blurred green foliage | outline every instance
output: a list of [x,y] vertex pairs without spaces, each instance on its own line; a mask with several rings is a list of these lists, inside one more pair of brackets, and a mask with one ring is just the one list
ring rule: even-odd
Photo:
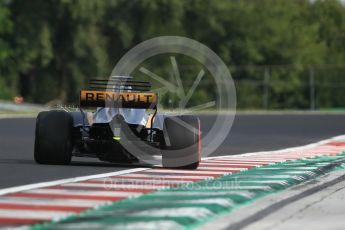
[[[116,62],[131,48],[142,41],[158,36],[169,35],[185,36],[202,42],[218,54],[229,67],[237,84],[238,96],[238,107],[243,108],[271,108],[276,109],[293,108],[302,109],[309,108],[309,70],[312,66],[315,73],[316,107],[344,107],[345,101],[344,87],[345,53],[345,7],[340,0],[259,0],[139,0],[0,0],[0,99],[10,99],[15,95],[22,95],[27,102],[46,103],[54,100],[67,103],[76,102],[78,98],[78,90],[85,87],[89,79],[97,77],[107,78]],[[196,103],[197,97],[205,101],[215,93],[205,87],[198,89],[191,101]],[[166,97],[162,103],[168,107],[170,102]],[[264,78],[268,75],[269,82],[265,85]],[[163,70],[157,65],[158,72]]]

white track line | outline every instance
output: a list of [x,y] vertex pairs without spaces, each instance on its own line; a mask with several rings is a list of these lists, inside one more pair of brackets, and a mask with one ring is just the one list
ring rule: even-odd
[[247,168],[239,168],[223,167],[211,167],[203,166],[199,166],[198,169],[206,170],[215,171],[213,170],[220,171],[222,170],[226,172],[229,171],[240,171],[247,170]]
[[[341,135],[333,137],[332,137],[328,139],[322,140],[318,142],[312,143],[310,144],[297,147],[287,148],[278,150],[268,151],[254,152],[236,155],[234,155],[234,157],[239,156],[243,157],[260,155],[263,154],[270,154],[274,152],[278,154],[279,153],[283,153],[295,151],[299,151],[312,148],[315,147],[326,144],[333,141],[345,141],[345,135]],[[208,157],[204,159],[208,159],[206,160],[223,158],[231,159],[232,156],[216,156],[214,157]]]
[[[171,174],[201,174],[199,175],[208,174],[221,175],[226,173],[228,172],[222,172],[208,171],[204,171],[192,170],[194,171],[189,170],[185,170],[161,169],[154,169],[152,170],[147,170],[146,172],[154,173]],[[149,174],[148,176],[150,176]]]
[[153,217],[187,217],[196,219],[203,218],[205,217],[213,214],[209,209],[201,207],[182,207],[180,208],[160,208],[156,209],[139,211],[129,214],[130,216],[139,217],[146,217],[144,216]]
[[209,199],[197,199],[181,200],[177,200],[172,202],[177,203],[184,204],[182,203],[191,204],[213,204],[225,207],[228,207],[233,206],[233,202],[232,199],[228,198],[213,198]]
[[104,224],[94,222],[66,223],[54,225],[59,229],[139,229],[143,230],[162,229],[184,229],[184,227],[176,222],[177,221],[169,220],[154,220],[150,221],[146,220],[147,221],[137,221],[125,223],[113,224],[108,224],[106,228],[105,228]]
[[37,189],[33,190],[26,191],[23,193],[38,194],[49,194],[56,195],[54,194],[61,195],[59,194],[68,195],[77,195],[88,196],[113,197],[131,197],[141,195],[142,193],[137,192],[117,191],[111,191],[87,190],[79,189],[81,190],[67,189]]
[[221,159],[211,159],[206,162],[215,163],[224,163],[233,164],[237,164],[238,161],[241,164],[261,164],[259,163],[265,164],[269,164],[276,163],[275,159],[274,161],[270,160],[271,161],[263,160],[258,160],[260,159],[252,160],[250,159],[244,160],[244,158],[227,158],[225,157]]
[[226,163],[220,163],[209,161],[202,161],[199,165],[208,165],[225,166],[255,166],[253,167],[258,166],[262,166],[261,164],[257,163],[249,163],[251,162],[245,163],[236,163],[232,162]]
[[123,189],[123,190],[128,189],[163,189],[169,187],[167,183],[167,185],[165,185],[145,184],[145,183],[138,181],[138,182],[131,184],[120,184],[118,183],[108,184],[88,183],[70,183],[61,185],[61,186],[66,188],[71,187],[91,188],[97,188],[105,190],[106,189],[112,190]]
[[32,219],[49,220],[57,218],[60,218],[75,214],[74,212],[56,211],[46,211],[48,210],[43,211],[35,210],[36,211],[28,210],[22,210],[4,209],[0,209],[0,217],[3,218],[15,218],[19,220],[22,219]]
[[176,191],[178,190],[170,192],[171,191],[166,191],[155,193],[155,196],[165,197],[166,196],[191,196],[191,200],[192,199],[196,197],[209,196],[218,195],[216,196],[223,195],[238,195],[250,198],[254,196],[254,193],[249,191],[244,191],[240,190],[234,191],[229,191],[221,190],[208,192],[207,190],[201,191],[201,192],[196,190],[184,191]]
[[211,179],[214,177],[212,176],[201,176],[194,175],[196,176],[185,175],[182,177],[175,175],[166,175],[146,174],[142,173],[144,174],[131,173],[133,174],[128,174],[122,175],[122,177],[129,178],[133,177],[136,178],[145,178],[158,179],[162,180],[171,178],[175,178],[174,179],[178,177],[182,179],[181,180],[189,179],[202,180],[207,179]]
[[16,197],[0,197],[0,204],[16,204],[27,205],[48,206],[57,206],[78,207],[92,207],[100,205],[105,203],[105,201],[101,201],[84,199],[62,199],[54,198],[56,199],[48,198],[36,198]]
[[181,184],[190,182],[194,182],[194,180],[189,180],[184,178],[180,180],[167,179],[163,178],[157,178],[137,179],[131,179],[130,177],[128,178],[102,178],[91,180],[87,182],[85,183],[91,184],[93,183],[87,183],[90,182],[104,182],[98,184],[103,184],[104,186],[120,184],[167,184]]

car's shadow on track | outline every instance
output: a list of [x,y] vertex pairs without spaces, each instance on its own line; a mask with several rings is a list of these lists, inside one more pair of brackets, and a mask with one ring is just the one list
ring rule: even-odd
[[99,162],[86,162],[76,161],[72,161],[70,165],[71,166],[87,166],[104,167],[116,167],[131,168],[138,167],[147,168],[145,167],[151,168],[152,166],[153,165],[141,164],[123,164],[117,163]]
[[[106,167],[110,168],[114,167],[121,168],[133,168],[138,167],[145,168],[149,168],[156,167],[151,165],[145,164],[127,164],[123,163],[123,164],[118,163],[102,162],[93,162],[77,161],[73,161],[68,165],[65,166],[68,167],[84,167],[82,166],[89,167]],[[34,160],[18,159],[0,159],[0,165],[3,164],[11,164],[18,165],[16,164],[25,165],[35,165],[40,166],[40,164],[37,164]]]

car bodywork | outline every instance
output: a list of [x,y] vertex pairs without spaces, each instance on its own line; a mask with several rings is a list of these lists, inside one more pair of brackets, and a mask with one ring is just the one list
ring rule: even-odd
[[[166,167],[180,167],[193,169],[197,167],[201,158],[200,120],[196,117],[187,115],[183,116],[169,116],[157,113],[158,94],[149,90],[151,86],[150,82],[136,81],[130,77],[116,76],[106,80],[90,80],[88,89],[80,91],[80,111],[76,112],[50,111],[38,114],[36,125],[35,160],[39,163],[61,163],[65,164],[70,162],[72,157],[94,157],[104,161],[119,163],[139,163],[143,155],[136,152],[143,152],[147,155],[162,155],[162,164]],[[96,108],[96,112],[90,112],[87,108]],[[136,146],[136,150],[128,147]],[[52,129],[57,130],[52,133]],[[47,155],[51,151],[51,156]],[[62,129],[58,130],[60,125]]]
[[102,160],[120,163],[128,163],[139,162],[140,159],[126,150],[121,143],[121,137],[125,135],[133,141],[145,141],[145,143],[160,149],[164,141],[162,132],[163,126],[164,115],[157,115],[157,94],[148,91],[151,85],[147,82],[135,81],[130,77],[116,76],[107,81],[99,80],[90,80],[89,89],[80,92],[80,107],[98,107],[94,113],[90,113],[82,111],[73,113],[74,139],[75,146],[72,155],[77,156],[97,157]]

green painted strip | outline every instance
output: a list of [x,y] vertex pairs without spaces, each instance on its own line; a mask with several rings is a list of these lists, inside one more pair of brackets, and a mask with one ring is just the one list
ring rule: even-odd
[[255,168],[233,174],[224,176],[220,178],[192,183],[173,188],[158,191],[135,198],[128,199],[110,204],[69,217],[65,219],[42,224],[31,227],[32,230],[68,228],[83,228],[102,229],[106,228],[117,229],[142,229],[145,225],[145,229],[191,229],[199,226],[206,222],[214,220],[217,216],[228,213],[235,209],[252,202],[262,197],[272,194],[322,175],[333,170],[338,170],[345,169],[345,153],[334,156],[322,156],[306,159],[279,163],[272,165]]

